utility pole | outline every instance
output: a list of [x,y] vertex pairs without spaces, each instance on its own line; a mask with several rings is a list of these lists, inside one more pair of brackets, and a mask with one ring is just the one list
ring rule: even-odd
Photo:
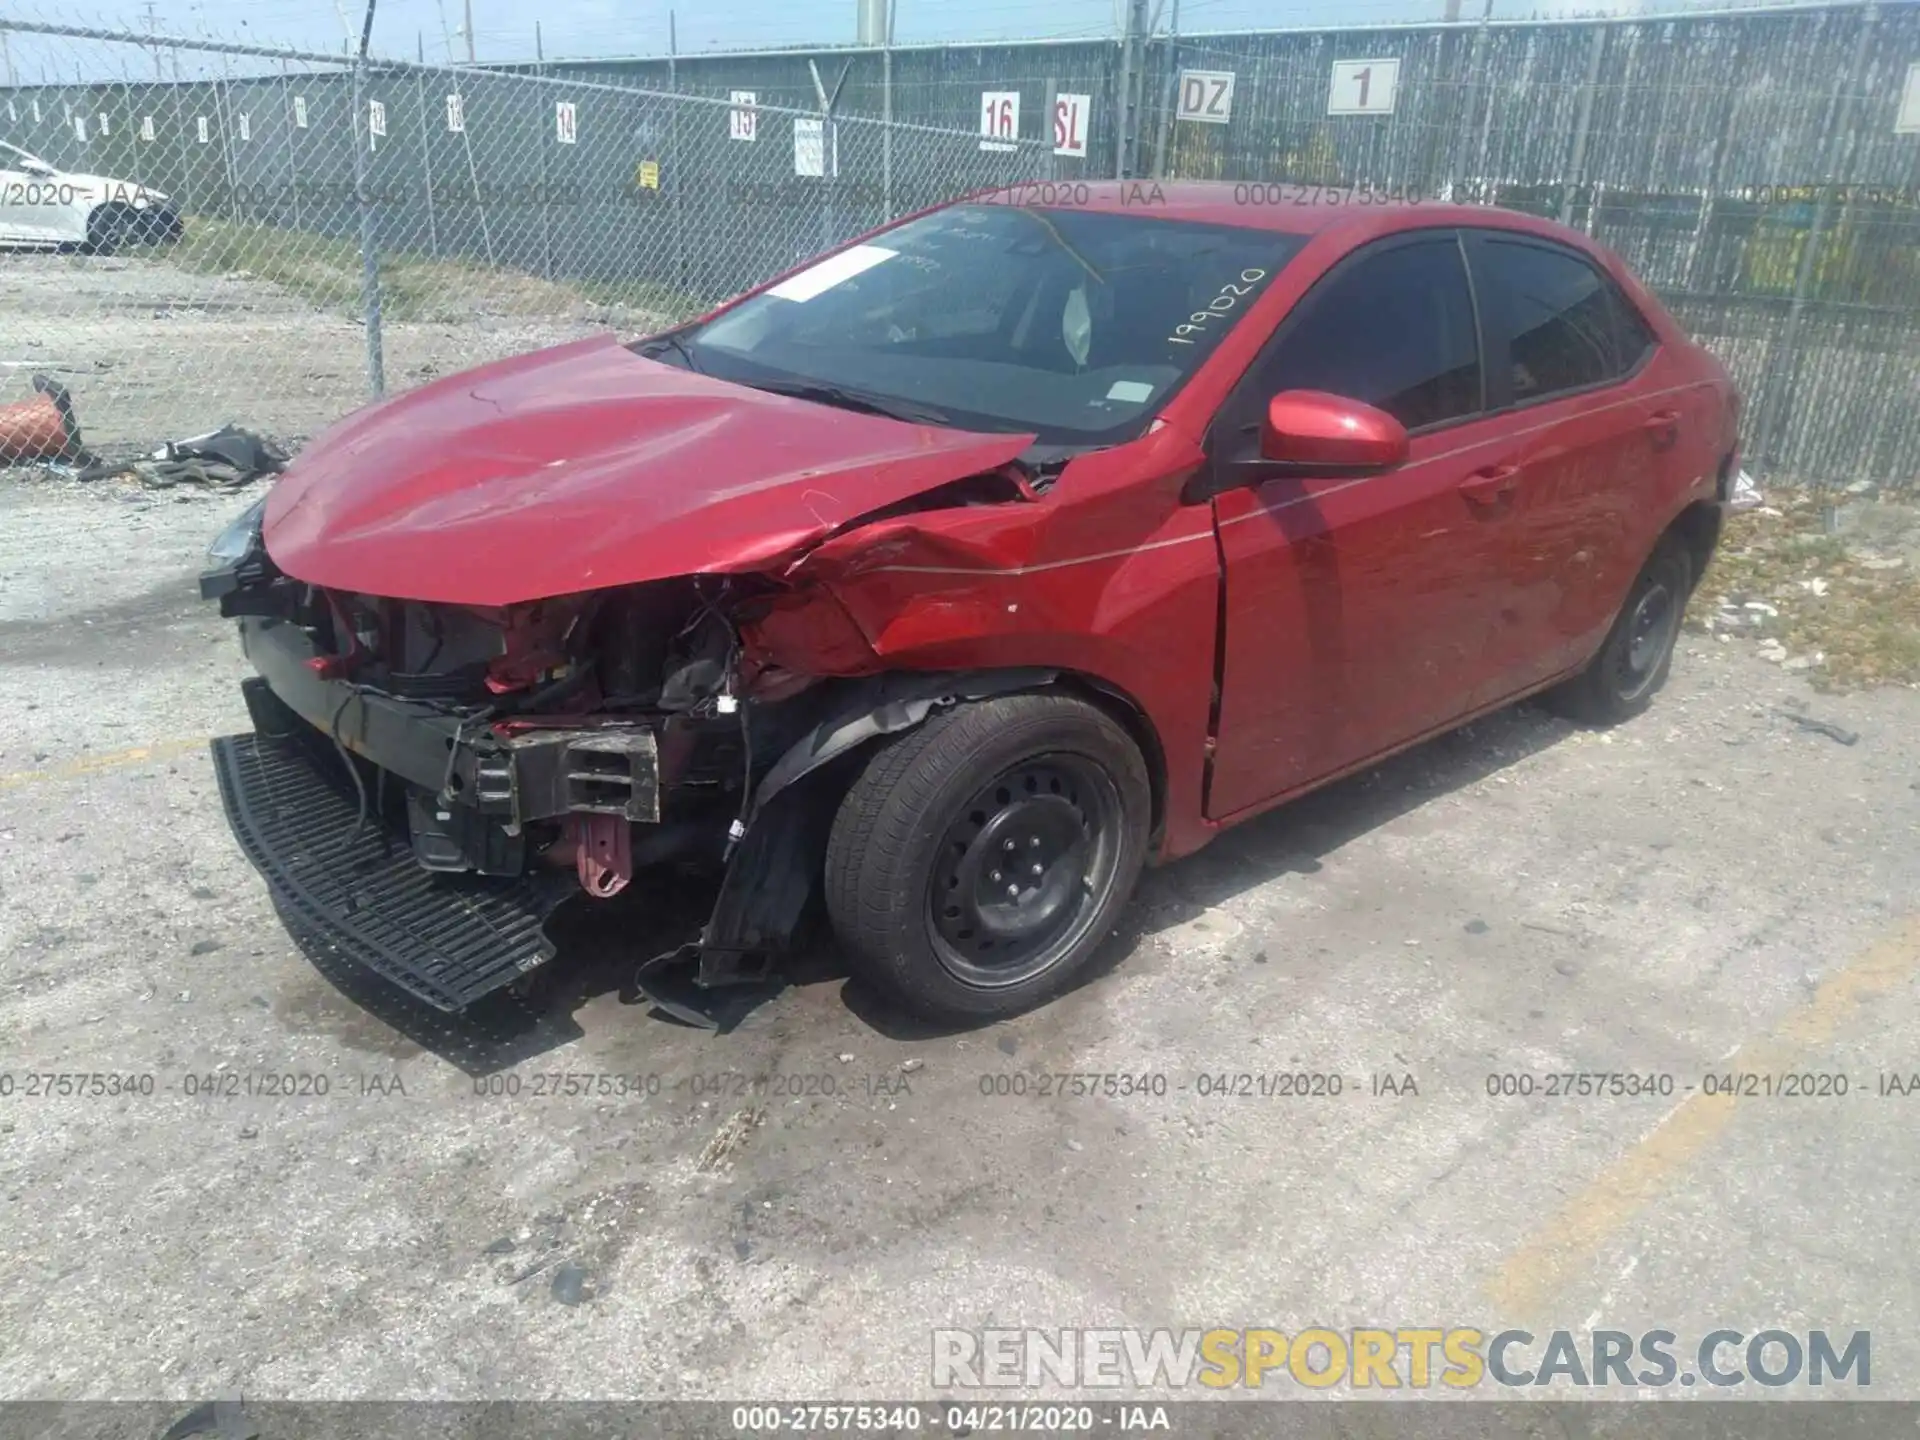
[[1115,168],[1116,178],[1129,178],[1134,172],[1137,152],[1138,94],[1142,77],[1142,51],[1144,38],[1150,26],[1147,0],[1128,0],[1122,47],[1119,100],[1116,109],[1117,125]]
[[467,54],[467,61],[471,66],[476,60],[472,0],[464,0],[464,32]]

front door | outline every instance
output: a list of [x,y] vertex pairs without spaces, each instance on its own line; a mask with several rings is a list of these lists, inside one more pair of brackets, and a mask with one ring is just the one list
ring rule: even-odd
[[1501,423],[1486,417],[1478,323],[1459,236],[1451,230],[1400,236],[1357,251],[1315,285],[1286,319],[1217,417],[1209,440],[1217,465],[1255,460],[1260,416],[1272,395],[1290,389],[1320,389],[1378,406],[1399,418],[1412,435],[1409,461],[1391,472],[1362,479],[1291,477],[1223,489],[1214,502],[1225,573],[1226,615],[1217,736],[1207,810],[1222,820],[1355,765],[1457,719],[1487,682],[1488,634],[1503,597],[1498,556],[1512,512],[1513,447]]

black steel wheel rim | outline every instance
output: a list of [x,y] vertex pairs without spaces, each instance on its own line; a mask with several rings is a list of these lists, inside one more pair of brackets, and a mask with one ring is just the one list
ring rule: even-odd
[[944,968],[962,983],[981,988],[1001,988],[1026,981],[1055,966],[1079,945],[1097,916],[1117,871],[1122,815],[1118,788],[1103,766],[1081,755],[1049,754],[1021,761],[982,786],[961,809],[942,837],[929,882],[928,927],[934,953]]
[[1622,699],[1636,700],[1651,684],[1675,639],[1681,615],[1681,606],[1675,590],[1662,579],[1655,579],[1640,591],[1629,614],[1616,668],[1616,679]]

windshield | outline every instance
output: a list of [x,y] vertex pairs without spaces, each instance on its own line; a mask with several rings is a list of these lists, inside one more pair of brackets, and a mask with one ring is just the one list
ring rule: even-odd
[[914,220],[820,261],[707,323],[647,350],[732,381],[910,418],[991,431],[1033,431],[1042,445],[1099,445],[1131,439],[1195,370],[1304,242],[1301,237],[1248,228],[1178,222],[1146,216],[977,204],[952,207]]

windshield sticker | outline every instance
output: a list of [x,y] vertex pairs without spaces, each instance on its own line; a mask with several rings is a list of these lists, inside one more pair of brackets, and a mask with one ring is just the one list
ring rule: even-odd
[[1136,403],[1146,401],[1153,393],[1153,384],[1145,382],[1121,380],[1113,383],[1107,393],[1108,400]]
[[770,288],[766,293],[775,297],[796,302],[805,302],[895,256],[898,252],[887,248],[871,245],[856,245],[807,268]]
[[1252,295],[1269,274],[1265,269],[1251,268],[1242,271],[1236,281],[1229,281],[1203,309],[1192,313],[1185,322],[1178,324],[1167,338],[1170,343],[1193,345],[1197,338],[1219,333],[1231,324],[1234,313],[1244,298]]

